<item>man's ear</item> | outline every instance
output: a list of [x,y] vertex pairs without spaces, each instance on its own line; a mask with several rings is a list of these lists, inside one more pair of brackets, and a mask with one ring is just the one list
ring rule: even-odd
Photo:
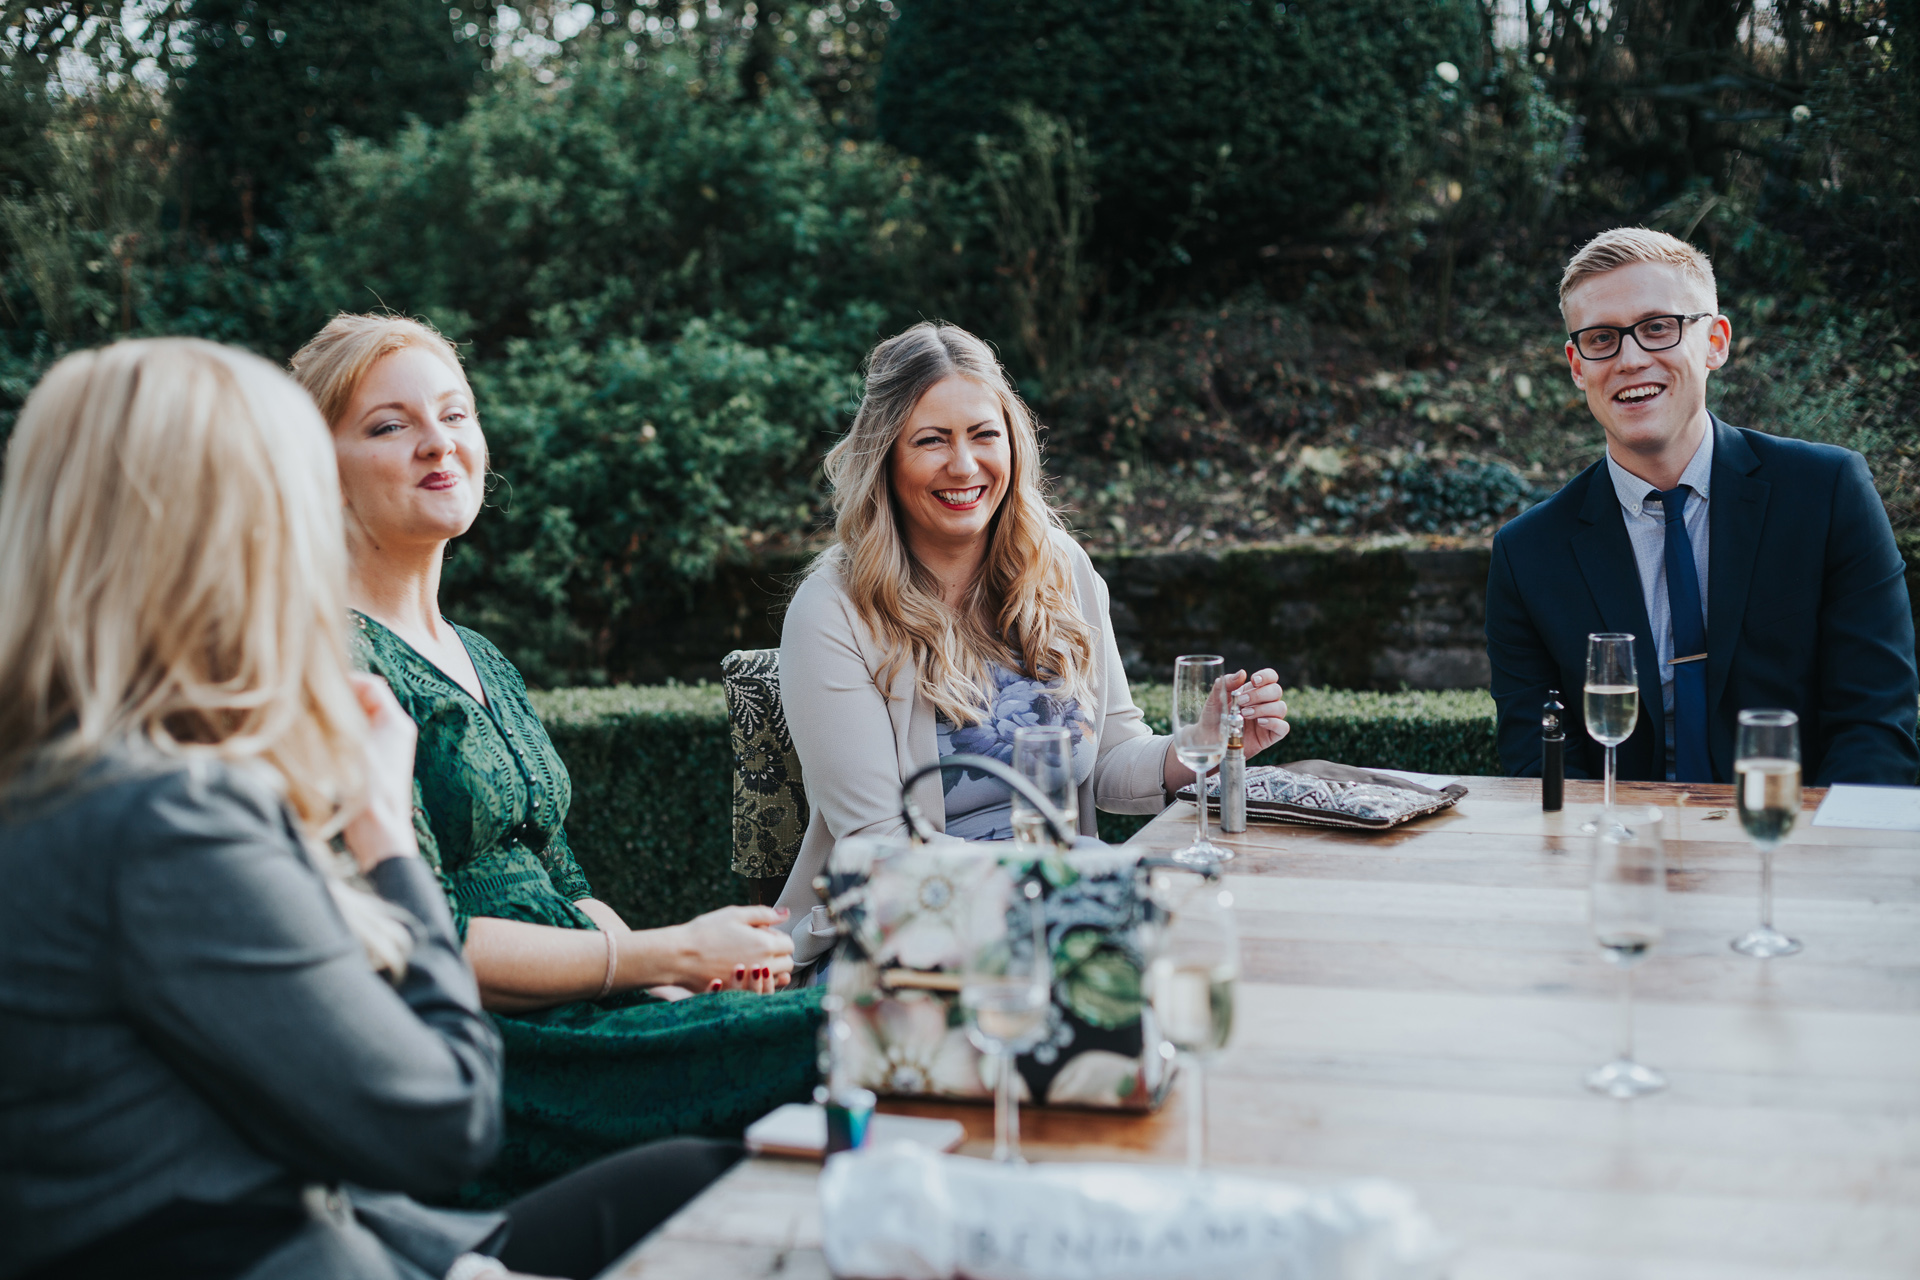
[[1730,319],[1723,315],[1716,315],[1709,320],[1707,362],[1708,370],[1718,370],[1730,360],[1732,352]]
[[1565,352],[1569,365],[1571,379],[1576,387],[1584,391],[1586,387],[1586,377],[1584,373],[1583,363],[1574,344],[1570,340],[1565,347]]

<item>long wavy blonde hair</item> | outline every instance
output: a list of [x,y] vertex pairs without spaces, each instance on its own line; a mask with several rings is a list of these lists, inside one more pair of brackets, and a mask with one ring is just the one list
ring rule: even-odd
[[[863,398],[849,432],[828,452],[825,465],[836,514],[836,543],[821,555],[813,570],[837,572],[858,613],[890,653],[876,679],[883,693],[889,692],[902,662],[912,662],[919,690],[951,724],[976,724],[993,693],[988,664],[995,661],[1035,679],[1058,680],[1066,692],[1087,704],[1092,698],[1093,631],[1078,609],[1068,557],[1060,543],[1065,527],[1045,496],[1034,420],[985,342],[957,326],[925,321],[877,345],[868,359]],[[936,580],[912,555],[902,531],[891,485],[892,453],[914,408],[933,385],[958,375],[989,390],[1000,406],[1011,444],[1012,472],[1004,499],[989,524],[985,559],[958,612],[944,604]]]
[[396,973],[405,965],[409,935],[401,919],[376,896],[352,884],[326,845],[364,794],[361,759],[367,723],[349,683],[341,496],[329,436],[310,399],[282,373],[258,357],[197,339],[132,340],[68,356],[55,365],[27,399],[9,444],[0,503],[0,769],[0,790],[19,796],[71,779],[109,751],[128,750],[149,759],[267,766],[276,776],[305,836],[306,850],[375,966]]

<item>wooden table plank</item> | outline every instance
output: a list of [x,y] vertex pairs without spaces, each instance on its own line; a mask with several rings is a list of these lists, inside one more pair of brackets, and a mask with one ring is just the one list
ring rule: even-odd
[[[1361,1175],[1394,1177],[1412,1187],[1442,1228],[1462,1243],[1458,1280],[1811,1277],[1845,1280],[1920,1275],[1920,836],[1810,827],[1817,790],[1776,864],[1776,923],[1808,943],[1802,956],[1763,963],[1730,952],[1726,942],[1756,920],[1758,860],[1730,812],[1730,788],[1623,783],[1622,800],[1691,803],[1669,817],[1669,935],[1635,977],[1639,1056],[1667,1072],[1668,1092],[1623,1104],[1586,1094],[1580,1076],[1611,1053],[1618,980],[1585,931],[1587,840],[1576,828],[1598,808],[1599,784],[1570,782],[1566,812],[1542,815],[1536,782],[1476,778],[1455,810],[1389,834],[1261,826],[1229,839],[1239,854],[1227,869],[1244,947],[1234,1043],[1213,1063],[1208,1142],[1216,1164],[1309,1184]],[[822,1276],[813,1166],[749,1160],[616,1269],[618,1276]],[[1021,1119],[1031,1158],[1181,1161],[1185,1124],[1177,1096],[1157,1117],[1027,1109]],[[990,1149],[991,1111],[981,1106],[887,1101],[882,1109],[961,1118],[972,1155]],[[1134,838],[1143,851],[1176,849],[1192,836],[1192,807],[1176,804]]]

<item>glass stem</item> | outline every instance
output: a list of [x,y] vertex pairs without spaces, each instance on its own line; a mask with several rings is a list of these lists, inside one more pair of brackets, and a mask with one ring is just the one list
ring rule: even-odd
[[1201,1055],[1187,1054],[1187,1064],[1191,1070],[1188,1112],[1188,1163],[1191,1171],[1198,1172],[1204,1167],[1206,1134],[1206,1099],[1205,1060]]
[[1773,852],[1772,847],[1763,847],[1759,850],[1761,871],[1760,892],[1760,922],[1762,930],[1769,933],[1773,932],[1772,916],[1773,894],[1773,879],[1772,874]]
[[1005,1163],[1016,1163],[1020,1160],[1017,1108],[1017,1099],[1014,1088],[1015,1057],[1009,1050],[1003,1049],[997,1053],[998,1065],[996,1083],[994,1160]]
[[1605,752],[1604,775],[1604,809],[1610,815],[1615,806],[1616,751],[1614,746],[1608,745]]
[[1623,968],[1622,973],[1621,991],[1619,1009],[1619,1061],[1633,1062],[1634,1046],[1632,999],[1633,972],[1632,968]]
[[1206,845],[1208,823],[1207,819],[1208,809],[1207,778],[1204,771],[1196,772],[1197,827],[1196,846]]

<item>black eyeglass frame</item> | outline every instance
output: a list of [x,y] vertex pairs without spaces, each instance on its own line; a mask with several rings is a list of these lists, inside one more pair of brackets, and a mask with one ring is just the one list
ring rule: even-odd
[[[1668,350],[1679,345],[1684,340],[1685,324],[1711,316],[1716,313],[1693,313],[1648,316],[1630,326],[1601,325],[1588,327],[1569,333],[1568,340],[1583,359],[1604,361],[1612,358],[1624,349],[1625,339],[1629,336],[1647,353]],[[1673,320],[1681,322],[1674,341],[1663,346],[1651,347],[1641,337],[1639,331],[1642,326],[1660,320]],[[1620,334],[1620,342],[1613,352],[1600,356],[1591,356],[1584,351],[1581,341],[1583,335],[1603,330]]]

